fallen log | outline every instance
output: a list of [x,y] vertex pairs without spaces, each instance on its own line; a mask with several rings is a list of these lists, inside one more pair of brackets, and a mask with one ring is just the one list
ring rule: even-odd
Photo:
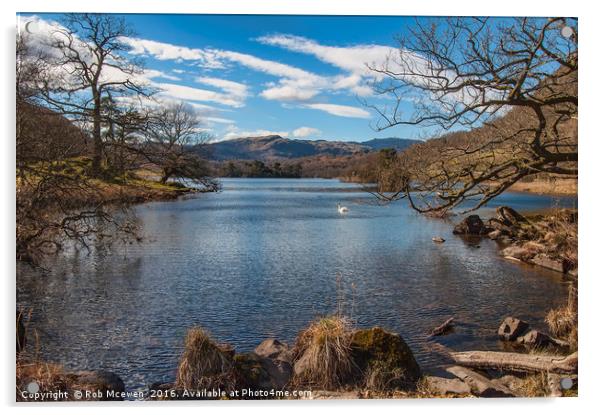
[[480,397],[513,397],[514,395],[510,389],[501,383],[494,380],[489,379],[481,374],[478,373],[464,367],[457,366],[453,366],[446,369],[446,371],[452,374],[468,385],[472,393]]
[[429,336],[430,337],[438,336],[441,335],[445,334],[453,328],[453,321],[454,321],[453,317],[445,321],[444,323],[437,327],[432,330]]
[[578,361],[577,352],[567,356],[556,356],[486,351],[469,351],[465,352],[454,352],[450,353],[451,357],[457,364],[469,367],[485,369],[498,369],[522,372],[543,372],[563,374],[573,374],[577,373]]

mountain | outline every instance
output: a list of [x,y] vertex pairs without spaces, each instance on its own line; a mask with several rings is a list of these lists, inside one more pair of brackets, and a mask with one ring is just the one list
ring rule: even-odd
[[270,135],[258,137],[246,137],[212,143],[205,146],[203,150],[209,158],[216,161],[233,160],[259,160],[264,161],[281,160],[317,156],[330,156],[334,157],[358,155],[367,153],[385,148],[394,148],[402,150],[419,141],[396,138],[373,139],[362,143],[354,142],[318,140],[304,140],[284,138],[278,135]]
[[379,150],[387,148],[393,148],[399,151],[404,150],[410,146],[417,143],[422,141],[417,140],[392,137],[388,138],[377,138],[367,141],[361,143],[362,145],[370,147],[373,150]]

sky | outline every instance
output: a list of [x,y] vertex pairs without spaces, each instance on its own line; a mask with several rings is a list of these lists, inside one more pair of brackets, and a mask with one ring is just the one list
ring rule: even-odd
[[[377,132],[373,128],[378,116],[364,102],[382,105],[385,99],[376,95],[370,86],[376,76],[366,65],[381,65],[389,55],[397,51],[396,37],[408,30],[414,19],[406,17],[342,16],[158,15],[130,14],[124,16],[136,33],[123,40],[131,46],[130,54],[144,60],[146,79],[161,90],[159,98],[186,101],[199,111],[209,132],[218,140],[247,136],[277,134],[291,138],[360,141],[381,137],[422,138],[419,126],[401,126]],[[32,20],[29,30],[35,33],[60,20],[60,14],[22,14],[18,20],[20,27]],[[403,104],[407,112],[412,110],[409,100]]]

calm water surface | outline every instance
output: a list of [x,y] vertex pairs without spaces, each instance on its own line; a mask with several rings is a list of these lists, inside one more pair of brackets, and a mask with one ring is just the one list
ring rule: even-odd
[[[452,315],[458,322],[455,332],[436,341],[455,350],[502,348],[495,335],[502,317],[512,314],[542,328],[546,311],[564,301],[566,287],[559,274],[506,261],[497,254],[498,246],[492,240],[469,241],[453,235],[451,223],[420,216],[400,202],[378,207],[373,197],[352,184],[320,179],[224,179],[224,191],[218,194],[201,194],[179,201],[144,204],[136,208],[146,236],[144,243],[58,256],[45,274],[20,264],[17,269],[17,305],[34,309],[31,326],[39,332],[42,357],[74,369],[106,369],[120,374],[129,389],[139,389],[152,382],[172,380],[185,331],[196,324],[211,330],[215,338],[232,344],[240,351],[250,351],[266,336],[292,342],[299,330],[316,317],[335,311],[339,303],[360,327],[378,325],[401,334],[410,345],[424,370],[436,372],[444,360],[424,334]],[[548,208],[557,205],[574,206],[574,199],[545,197],[526,194],[507,194],[498,198],[485,215],[497,205],[506,204],[524,212]],[[351,210],[345,217],[337,214],[336,203],[340,202]],[[443,244],[435,244],[430,240],[436,234],[448,240]]]

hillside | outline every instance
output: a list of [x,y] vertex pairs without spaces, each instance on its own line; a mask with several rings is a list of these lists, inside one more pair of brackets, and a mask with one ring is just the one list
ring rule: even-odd
[[212,143],[205,146],[202,151],[213,161],[238,160],[251,160],[270,161],[322,156],[337,157],[359,155],[384,148],[394,148],[398,150],[402,150],[420,141],[396,138],[373,139],[362,143],[354,142],[318,140],[302,140],[285,138],[278,135],[259,137],[247,137]]

